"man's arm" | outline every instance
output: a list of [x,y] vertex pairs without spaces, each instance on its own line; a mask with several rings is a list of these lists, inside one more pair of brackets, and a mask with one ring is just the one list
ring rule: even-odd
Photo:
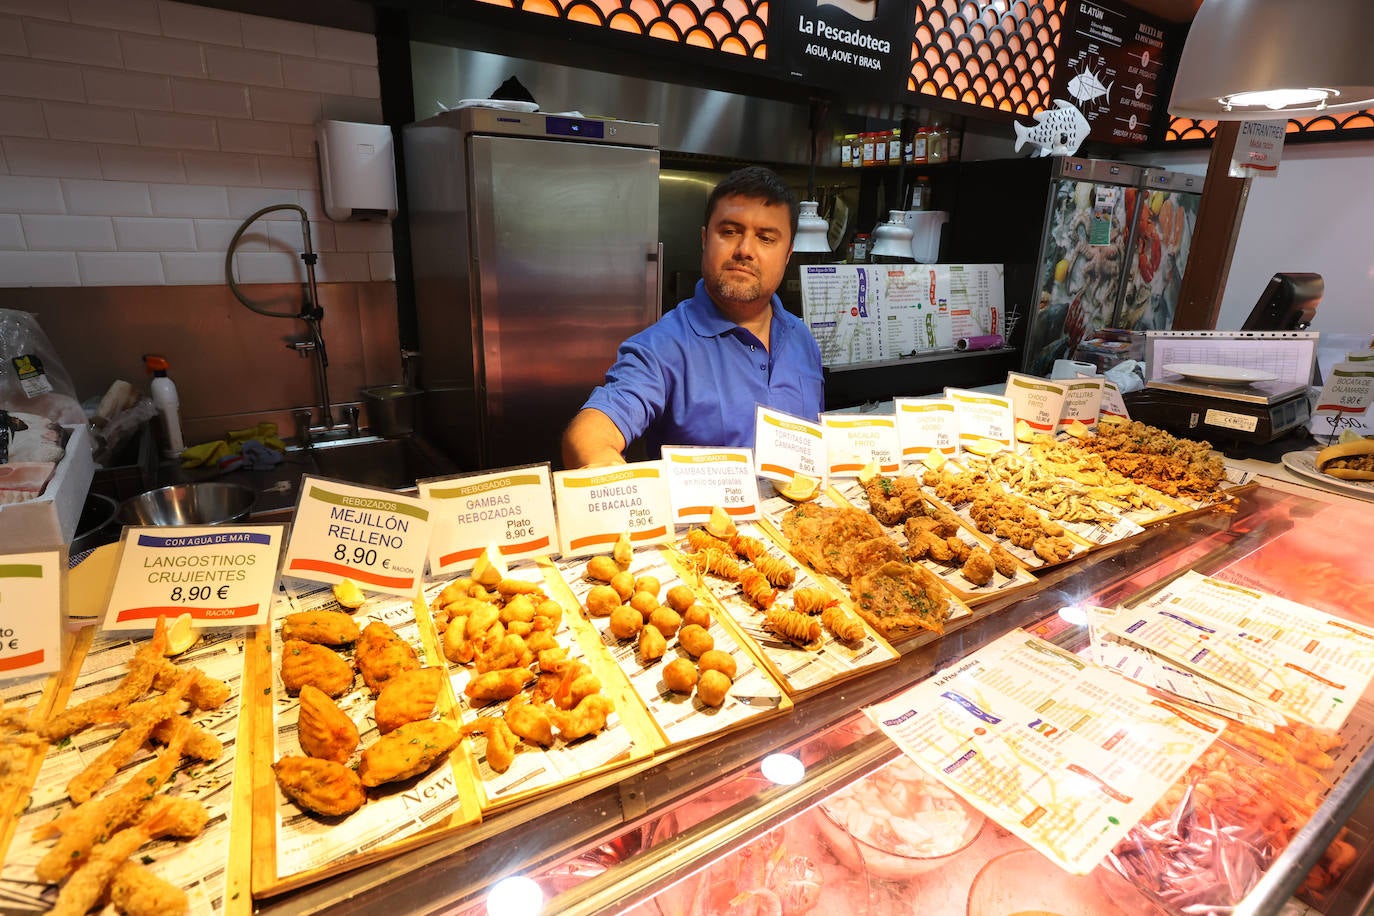
[[607,415],[594,408],[582,408],[565,430],[562,441],[562,454],[564,467],[570,469],[585,467],[626,463],[623,454],[627,444],[619,429]]

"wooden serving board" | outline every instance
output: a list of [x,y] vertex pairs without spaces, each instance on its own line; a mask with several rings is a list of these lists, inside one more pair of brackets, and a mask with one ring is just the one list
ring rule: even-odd
[[[600,584],[585,577],[586,558],[557,560],[558,594],[569,614],[581,615],[616,666],[622,671],[667,747],[678,748],[790,710],[793,705],[787,694],[718,614],[714,614],[710,631],[715,648],[729,653],[737,664],[736,676],[725,701],[720,707],[706,706],[693,694],[680,694],[668,689],[661,675],[664,665],[678,657],[690,658],[674,639],[669,640],[667,652],[661,660],[646,663],[638,657],[635,639],[621,641],[609,631],[607,618],[590,618],[584,610],[586,596],[593,586]],[[662,548],[643,547],[636,550],[629,570],[635,577],[652,576],[660,581],[660,596],[684,582]]]
[[[755,656],[794,700],[832,684],[895,662],[900,656],[884,639],[864,623],[865,637],[852,643],[842,642],[822,628],[822,641],[816,646],[798,646],[776,635],[764,626],[764,613],[744,596],[737,582],[711,574],[699,572],[693,567],[683,528],[678,540],[682,552],[667,556],[682,579],[716,608],[715,614],[741,643],[749,647]],[[818,589],[843,602],[844,596],[828,576],[824,582],[788,553],[760,524],[741,523],[739,534],[761,540],[768,546],[769,554],[794,569],[796,581],[790,589],[777,589],[776,607],[789,609],[793,607],[792,593],[798,588]]]
[[[522,740],[511,765],[503,774],[491,769],[484,751],[486,739],[475,735],[464,739],[469,745],[470,776],[477,789],[483,813],[510,806],[554,789],[647,758],[665,744],[621,670],[613,663],[586,622],[566,609],[555,639],[568,649],[568,656],[586,661],[602,684],[601,692],[613,700],[617,709],[602,732],[570,743],[557,739],[548,750]],[[470,700],[462,693],[472,673],[472,667],[445,660],[457,711],[465,725],[482,716],[503,716],[505,702],[482,704]],[[529,561],[511,566],[509,576],[540,584],[551,598],[563,585],[551,563]],[[436,597],[456,576],[427,583],[424,592],[427,600],[424,612],[438,657],[443,657],[441,639],[428,609]]]
[[[479,792],[472,778],[473,765],[467,745],[461,741],[439,765],[423,775],[366,790],[368,800],[360,810],[344,817],[326,817],[307,812],[285,797],[277,785],[271,764],[284,755],[301,754],[295,732],[300,703],[286,692],[279,675],[280,625],[288,613],[336,606],[328,586],[287,578],[273,605],[271,626],[265,627],[252,651],[254,689],[271,707],[260,716],[254,733],[252,795],[253,821],[252,896],[269,897],[421,846],[444,834],[469,827],[480,820]],[[382,620],[411,644],[424,666],[443,665],[442,655],[435,656],[432,634],[425,639],[423,598],[373,597],[353,614],[361,629],[372,620]],[[374,697],[358,677],[352,689],[335,702],[359,726],[362,750],[380,736],[372,719]],[[453,697],[441,690],[436,716],[457,728],[460,724]]]
[[[252,704],[242,704],[246,682],[245,658],[252,631],[239,628],[203,631],[200,642],[174,660],[182,668],[196,667],[229,685],[231,695],[218,709],[198,712],[190,719],[216,735],[224,750],[212,763],[184,757],[162,791],[202,801],[211,814],[204,833],[192,840],[158,840],[144,846],[134,858],[188,894],[192,914],[246,914],[252,911],[248,892],[250,860],[240,840],[248,835],[246,820],[236,818],[247,791],[249,754],[238,754]],[[54,839],[34,840],[35,829],[77,808],[67,796],[67,783],[105,750],[125,726],[96,723],[51,746],[42,757],[27,807],[10,824],[11,839],[0,878],[0,897],[18,910],[45,911],[55,899],[48,886],[37,880],[33,867],[54,845]],[[104,636],[92,626],[83,632],[52,693],[51,714],[109,691],[129,673],[128,661],[152,635],[122,631]],[[128,781],[154,756],[144,747],[94,796],[103,798]]]

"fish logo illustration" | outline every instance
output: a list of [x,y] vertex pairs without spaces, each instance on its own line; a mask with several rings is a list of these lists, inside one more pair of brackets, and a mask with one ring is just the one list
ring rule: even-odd
[[1090,70],[1086,70],[1074,76],[1068,83],[1068,90],[1075,100],[1082,104],[1091,102],[1099,97],[1103,97],[1102,105],[1110,106],[1110,92],[1114,84],[1110,83],[1104,86],[1098,74]]
[[1042,110],[1033,116],[1037,124],[1029,126],[1013,121],[1016,137],[1015,150],[1019,151],[1027,141],[1038,148],[1036,156],[1057,155],[1073,155],[1090,132],[1090,125],[1080,110],[1068,101],[1056,98],[1053,110]]
[[824,6],[830,6],[842,10],[859,21],[871,22],[876,19],[878,0],[817,0],[816,5],[818,9]]

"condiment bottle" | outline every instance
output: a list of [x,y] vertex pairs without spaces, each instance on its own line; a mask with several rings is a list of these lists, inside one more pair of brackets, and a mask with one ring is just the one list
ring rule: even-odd
[[854,167],[858,164],[852,151],[857,144],[857,134],[844,134],[841,140],[839,152],[840,154],[840,163],[841,167]]
[[929,133],[927,127],[922,126],[917,130],[913,140],[913,156],[911,160],[913,164],[926,164],[928,161],[928,141]]
[[902,158],[903,154],[901,133],[900,129],[889,130],[889,140],[887,164],[898,165],[902,164]]
[[146,368],[154,375],[150,387],[151,398],[162,419],[166,440],[164,455],[170,458],[179,457],[184,448],[179,411],[179,398],[175,384],[167,375],[169,364],[163,357],[155,355],[144,355]]

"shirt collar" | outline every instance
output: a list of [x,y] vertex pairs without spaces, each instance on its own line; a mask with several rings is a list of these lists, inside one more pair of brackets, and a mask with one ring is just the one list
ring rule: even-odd
[[[681,303],[677,308],[686,309],[688,322],[694,332],[700,337],[717,337],[734,331],[739,326],[722,315],[706,291],[703,280],[698,280],[692,298]],[[780,323],[777,319],[783,305],[775,293],[771,298],[770,305],[772,313],[770,334],[780,330]]]

